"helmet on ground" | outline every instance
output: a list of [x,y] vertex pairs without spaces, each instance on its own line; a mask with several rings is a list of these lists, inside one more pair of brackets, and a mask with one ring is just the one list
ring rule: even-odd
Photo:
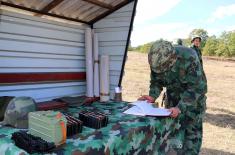
[[162,40],[161,40],[154,42],[148,54],[148,59],[151,70],[157,73],[161,73],[167,71],[173,66],[176,61],[176,53],[174,48],[170,42]]
[[32,98],[28,97],[14,97],[10,102],[7,107],[4,115],[4,119],[3,122],[0,123],[3,125],[9,125],[18,128],[28,128],[28,113],[36,110],[36,104],[34,100]]

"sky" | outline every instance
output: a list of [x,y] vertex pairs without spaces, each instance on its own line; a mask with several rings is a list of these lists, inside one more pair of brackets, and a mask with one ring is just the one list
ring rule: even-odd
[[131,46],[135,47],[161,38],[166,39],[170,41],[174,41],[178,38],[187,38],[189,34],[193,29],[197,28],[201,28],[207,30],[209,36],[214,35],[219,36],[222,32],[227,31],[235,30],[235,0],[138,0],[137,9],[132,33],[131,38]]

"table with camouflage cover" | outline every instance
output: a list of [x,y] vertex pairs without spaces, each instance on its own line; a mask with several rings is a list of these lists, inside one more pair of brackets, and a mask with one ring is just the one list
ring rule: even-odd
[[[173,119],[166,117],[137,116],[125,114],[122,112],[133,106],[124,102],[120,103],[110,102],[112,103],[100,103],[96,102],[89,106],[84,106],[72,107],[68,108],[67,112],[76,117],[78,117],[78,112],[82,110],[90,110],[94,111],[96,110],[101,111],[108,115],[109,119],[108,126],[97,130],[87,127],[83,127],[83,132],[67,140],[65,145],[57,149],[52,153],[57,154],[64,155],[77,154],[88,154],[93,155],[104,154],[108,154],[112,155],[117,154],[164,154],[171,148],[181,148],[184,135],[183,131],[180,127],[180,122],[181,118]],[[19,130],[14,128],[6,127],[1,126],[0,129],[0,154],[12,155],[15,154],[27,154],[25,151],[15,146],[11,139],[11,134]]]

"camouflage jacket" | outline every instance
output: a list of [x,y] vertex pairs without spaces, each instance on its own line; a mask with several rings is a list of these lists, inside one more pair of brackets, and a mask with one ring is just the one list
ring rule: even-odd
[[197,47],[193,45],[194,46],[191,46],[192,49],[196,51],[198,57],[202,68],[203,73],[203,77],[207,82],[207,80],[204,70],[203,66],[202,55],[201,50]]
[[207,92],[207,83],[204,77],[203,73],[204,73],[198,57],[196,53],[192,49],[181,46],[175,46],[176,53],[177,59],[175,63],[170,70],[162,73],[156,73],[152,71],[151,72],[150,88],[149,95],[155,99],[159,96],[161,92],[163,87],[166,87],[167,91],[167,97],[170,102],[166,107],[174,107],[176,106],[180,108],[181,112],[185,112],[191,109],[191,111],[197,109],[205,111],[205,102],[201,101]]
[[202,66],[203,66],[202,58],[202,54],[200,49],[194,45],[190,47],[195,50],[199,59]]

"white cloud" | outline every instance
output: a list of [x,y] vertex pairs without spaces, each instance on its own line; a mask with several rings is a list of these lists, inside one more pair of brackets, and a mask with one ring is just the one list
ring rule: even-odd
[[216,20],[224,18],[226,16],[230,16],[235,15],[235,4],[230,4],[232,5],[222,6],[218,7],[208,20],[209,23],[215,22]]
[[227,31],[235,31],[235,25],[229,25],[231,26],[226,26],[225,29]]
[[161,38],[164,39],[168,39],[166,40],[172,41],[177,38],[186,38],[193,28],[192,26],[186,23],[176,23],[176,22],[174,23],[155,24],[154,24],[143,27],[134,27],[131,38],[131,42],[132,46],[136,46],[153,41],[154,41]]
[[175,36],[180,34],[176,30],[181,28],[184,24],[180,23],[159,24],[151,24],[151,21],[156,21],[155,19],[158,17],[162,16],[167,13],[178,4],[179,4],[181,0],[139,0],[138,3],[137,9],[137,13],[135,18],[134,29],[132,33],[132,37],[131,40],[132,46],[136,46],[145,43],[156,40],[160,38],[169,39],[171,40],[177,37]]
[[177,5],[181,0],[139,0],[138,3],[137,9],[137,13],[135,19],[135,24],[139,24],[144,23],[147,21],[163,15],[165,14]]

